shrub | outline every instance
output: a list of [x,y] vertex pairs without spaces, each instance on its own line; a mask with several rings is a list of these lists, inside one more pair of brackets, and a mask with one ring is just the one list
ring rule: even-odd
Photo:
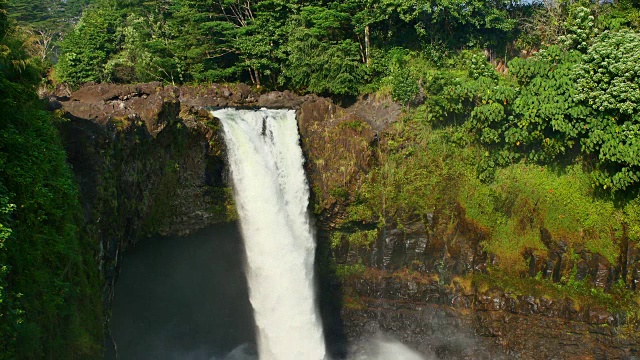
[[585,130],[585,136],[582,141],[584,151],[597,156],[597,170],[595,174],[596,183],[606,189],[623,190],[640,182],[640,106],[640,34],[628,29],[615,32],[607,31],[597,37],[582,59],[582,63],[574,70],[572,78],[577,84],[577,91],[573,97],[593,110],[577,124]]

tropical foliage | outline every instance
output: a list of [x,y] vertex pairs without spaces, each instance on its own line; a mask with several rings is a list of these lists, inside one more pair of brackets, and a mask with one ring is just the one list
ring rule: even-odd
[[[416,1],[414,5],[403,1],[390,0],[379,2],[360,0],[319,2],[315,1],[249,0],[203,1],[181,0],[126,1],[100,0],[86,12],[76,28],[62,43],[63,52],[58,70],[62,81],[77,84],[92,80],[131,81],[158,80],[172,82],[201,81],[245,81],[260,86],[293,88],[303,91],[343,95],[355,95],[376,76],[372,67],[382,50],[394,43],[417,49],[428,43],[445,43],[452,47],[475,45],[501,45],[512,36],[516,21],[509,9],[510,1],[475,1],[471,3],[459,1],[448,2]],[[92,70],[79,72],[73,70],[75,65]],[[462,38],[451,36],[455,32],[466,35]],[[88,56],[95,51],[100,53],[94,57]]]
[[102,333],[100,289],[93,248],[80,233],[80,210],[78,193],[51,115],[43,110],[35,92],[43,72],[42,63],[31,55],[29,36],[10,24],[5,15],[4,2],[0,2],[0,124],[0,359],[75,358],[91,358],[100,353]]
[[572,79],[576,84],[576,91],[574,98],[590,108],[590,113],[575,125],[584,129],[583,147],[586,152],[596,155],[598,160],[598,169],[596,173],[596,181],[605,188],[624,189],[631,185],[637,184],[640,179],[640,33],[628,30],[605,31],[595,39],[584,56],[581,63],[573,73]]

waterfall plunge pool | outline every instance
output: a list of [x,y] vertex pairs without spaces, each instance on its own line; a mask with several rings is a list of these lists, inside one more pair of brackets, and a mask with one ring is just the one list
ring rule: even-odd
[[[139,241],[135,246],[128,249],[121,263],[121,272],[115,286],[115,294],[110,325],[112,337],[118,349],[118,360],[255,360],[255,324],[244,271],[244,252],[240,233],[236,224],[221,224],[211,226],[185,237],[155,237]],[[354,356],[356,360],[376,360],[421,359],[421,357],[403,356],[394,351],[393,356]],[[116,359],[112,343],[108,340],[106,360]],[[343,339],[328,332],[331,337],[330,346]],[[384,351],[397,344],[384,344]],[[372,348],[381,345],[373,343]]]
[[[115,294],[110,325],[112,338],[118,353],[117,359],[198,360],[223,359],[235,349],[236,353],[245,348],[255,348],[255,325],[244,270],[244,252],[240,233],[235,223],[212,226],[185,237],[156,237],[142,240],[134,247],[129,248],[121,263],[121,272],[115,286]],[[116,359],[115,349],[109,344],[106,359]],[[247,358],[243,356],[233,360]]]

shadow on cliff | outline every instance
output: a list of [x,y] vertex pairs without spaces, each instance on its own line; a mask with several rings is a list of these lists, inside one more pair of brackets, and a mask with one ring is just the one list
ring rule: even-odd
[[316,235],[317,243],[315,257],[315,263],[316,285],[318,297],[318,305],[325,335],[325,340],[326,346],[329,356],[333,359],[345,359],[347,356],[348,346],[344,323],[341,312],[343,306],[342,299],[342,286],[335,273],[335,269],[332,265],[330,246],[328,235],[322,231],[318,231]]

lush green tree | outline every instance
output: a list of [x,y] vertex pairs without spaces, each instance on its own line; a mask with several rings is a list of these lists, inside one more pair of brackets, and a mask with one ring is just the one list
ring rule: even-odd
[[197,8],[191,7],[192,2],[183,0],[169,2],[162,0],[144,2],[121,22],[118,29],[120,43],[120,51],[115,53],[109,60],[108,69],[110,80],[141,81],[168,81],[172,83],[179,83],[196,80],[207,60],[208,56],[209,40],[199,21],[206,13],[200,13]]
[[7,243],[11,237],[12,231],[8,225],[11,213],[15,210],[15,204],[9,203],[9,199],[6,195],[8,192],[4,186],[0,190],[0,194],[4,194],[0,198],[0,317],[3,321],[0,324],[0,349],[8,350],[14,346],[11,335],[15,334],[15,328],[20,318],[22,311],[13,302],[15,300],[10,292],[7,276],[10,270],[8,259]]
[[497,37],[504,36],[515,28],[518,20],[511,16],[510,11],[516,9],[518,4],[511,1],[496,0],[490,1],[472,0],[474,1],[460,0],[439,1],[433,0],[385,0],[384,3],[398,13],[400,18],[415,28],[416,34],[426,42],[442,42],[454,47],[473,45],[483,46],[496,41]]
[[571,76],[572,70],[580,60],[580,55],[575,52],[565,52],[555,45],[528,59],[516,58],[509,63],[509,70],[518,82],[518,87],[513,88],[513,98],[507,95],[500,102],[500,98],[495,99],[497,103],[506,108],[507,115],[503,124],[504,134],[504,148],[512,152],[517,152],[535,162],[549,162],[573,147],[581,131],[575,123],[575,119],[583,117],[588,110],[576,102],[573,97],[577,93]]
[[393,15],[392,8],[385,2],[370,0],[349,0],[335,3],[334,7],[340,11],[351,15],[351,27],[354,37],[360,45],[360,49],[362,62],[367,64],[367,66],[371,66],[372,60],[372,47],[375,41],[373,38],[377,35],[381,36],[385,32],[390,33],[387,22]]
[[[504,34],[513,29],[513,20],[504,1],[464,3],[460,1],[448,2],[415,1],[408,3],[392,0],[377,2],[369,0],[332,1],[232,0],[216,1],[174,0],[137,0],[123,1],[101,0],[88,12],[63,44],[64,53],[58,67],[61,80],[76,84],[88,81],[146,81],[155,79],[173,82],[204,81],[247,81],[259,86],[275,87],[282,86],[307,91],[338,94],[357,94],[365,83],[384,72],[384,48],[390,44],[420,44],[415,39],[421,38],[424,45],[456,38],[455,44],[488,43],[489,34],[493,30]],[[450,36],[455,32],[468,34],[472,37]],[[374,54],[381,54],[374,64]]]
[[612,30],[615,29],[619,29],[622,27],[629,27],[639,29],[640,27],[640,1],[636,0],[616,0],[612,5],[605,8],[598,20],[599,20],[601,27]]
[[573,73],[573,80],[577,85],[577,91],[574,98],[590,107],[593,111],[580,124],[586,131],[586,136],[583,140],[584,151],[597,155],[598,167],[596,174],[597,182],[605,188],[620,190],[636,184],[640,181],[640,47],[640,34],[629,30],[607,31],[597,37]]
[[109,79],[105,71],[105,66],[109,58],[116,50],[118,44],[116,34],[120,20],[115,1],[109,0],[97,7],[86,12],[72,32],[67,35],[60,45],[63,52],[57,65],[57,75],[59,80],[73,85],[93,81],[103,81]]
[[300,15],[292,16],[291,23],[292,32],[286,45],[288,59],[283,70],[283,80],[287,82],[292,86],[306,91],[327,94],[350,95],[358,94],[361,86],[366,83],[367,77],[365,66],[361,60],[359,46],[357,42],[344,36],[345,31],[350,31],[350,16],[346,13],[322,7],[308,6],[301,9]]
[[229,65],[242,77],[247,76],[251,83],[259,86],[266,85],[272,87],[276,86],[281,69],[286,57],[283,51],[283,47],[289,35],[288,19],[297,9],[296,3],[279,0],[245,1],[228,0],[219,3],[219,7],[215,8],[220,15],[213,24],[223,31],[226,42],[223,49],[235,56],[238,60]]
[[[174,83],[182,83],[192,81],[213,81],[250,80],[259,86],[264,72],[269,78],[274,85],[280,65],[272,59],[283,57],[274,50],[281,41],[276,40],[277,36],[284,38],[281,28],[284,21],[276,19],[273,15],[285,13],[281,10],[285,3],[276,1],[262,2],[259,6],[250,2],[177,0],[173,1],[160,0],[146,1],[138,0],[120,3],[104,0],[88,11],[76,28],[63,43],[64,53],[58,68],[61,80],[76,84],[88,81],[114,81],[129,82],[159,80]],[[95,45],[86,47],[88,41]]]
[[495,167],[508,165],[523,159],[538,163],[551,163],[575,147],[584,130],[579,124],[579,120],[585,118],[590,110],[574,98],[578,92],[571,72],[582,58],[578,51],[566,51],[558,46],[552,46],[528,58],[516,58],[509,62],[509,77],[498,74],[488,62],[484,54],[477,52],[464,52],[457,61],[460,70],[430,70],[422,79],[426,108],[431,120],[437,123],[456,124],[459,128],[461,138],[474,140],[487,150],[483,159],[479,164],[480,176],[489,180]]

